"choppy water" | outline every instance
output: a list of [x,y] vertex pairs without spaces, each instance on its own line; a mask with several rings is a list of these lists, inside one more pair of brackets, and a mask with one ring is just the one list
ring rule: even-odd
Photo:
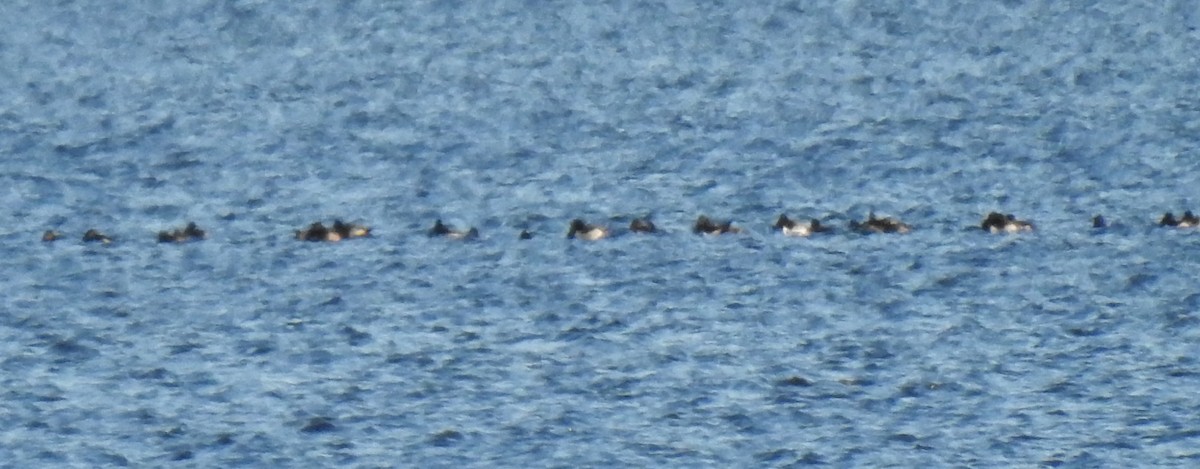
[[[914,466],[1194,466],[1199,456],[1197,244],[1200,232],[1153,228],[1161,212],[1196,208],[1200,16],[1192,2],[756,2],[605,2],[161,2],[5,2],[0,8],[0,198],[8,221],[0,229],[0,308],[0,463],[10,467],[182,466],[635,467]],[[782,238],[768,228],[780,212],[839,226],[873,211],[915,224],[911,235]],[[577,216],[617,226],[648,213],[668,234],[584,243],[565,240],[566,223]],[[369,223],[377,236],[335,244],[297,242],[291,231],[335,216]],[[973,227],[990,210],[1010,211],[1039,225],[1031,235],[991,236]],[[463,244],[421,235],[436,218],[481,229],[482,240]],[[749,229],[743,236],[696,237],[687,228],[701,212]],[[208,241],[159,246],[153,234],[189,220],[209,230]],[[117,237],[112,246],[84,245],[76,240],[90,226]],[[47,245],[36,241],[44,229],[61,229],[70,239]],[[1104,233],[1087,228],[1097,212],[1120,225]],[[539,236],[518,242],[522,228]]]

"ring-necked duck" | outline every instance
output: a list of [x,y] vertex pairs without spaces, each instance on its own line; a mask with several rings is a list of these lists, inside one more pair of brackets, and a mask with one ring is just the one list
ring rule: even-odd
[[181,243],[193,240],[202,240],[206,238],[206,232],[198,227],[194,222],[189,222],[185,228],[168,231],[159,231],[157,238],[159,243]]
[[651,222],[648,216],[644,218],[638,218],[631,221],[629,228],[630,231],[636,233],[655,233],[658,231],[652,220]]
[[456,230],[444,224],[441,219],[437,219],[433,227],[426,233],[431,237],[445,237],[450,239],[463,240],[475,239],[479,236],[477,229],[473,227],[465,231]]
[[1016,219],[1014,215],[1010,214],[1005,215],[997,212],[990,212],[986,217],[981,224],[982,229],[991,233],[1015,233],[1033,230],[1033,226],[1030,222]]
[[693,232],[697,234],[717,235],[724,234],[735,234],[743,232],[741,228],[732,226],[732,221],[726,221],[719,223],[715,222],[704,215],[700,215],[697,219],[693,226]]
[[879,233],[907,233],[913,230],[911,226],[892,217],[876,218],[873,212],[870,212],[868,219],[864,222],[851,221],[849,224],[850,229],[864,234]]
[[60,232],[53,230],[46,230],[43,234],[41,240],[44,242],[52,242],[58,240],[62,238],[62,234]]
[[608,230],[600,226],[592,225],[588,224],[580,219],[574,219],[570,224],[567,236],[570,240],[576,238],[591,241],[598,240],[608,236]]
[[778,230],[785,236],[806,237],[816,233],[829,231],[829,228],[822,225],[818,219],[811,219],[808,224],[803,224],[790,219],[785,214],[781,214],[773,227]]
[[95,229],[89,229],[84,233],[82,240],[85,242],[99,242],[105,244],[111,243],[113,241],[112,238],[106,235]]

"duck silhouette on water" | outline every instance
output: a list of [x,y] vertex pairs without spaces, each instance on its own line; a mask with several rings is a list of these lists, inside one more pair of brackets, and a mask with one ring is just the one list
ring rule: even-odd
[[104,244],[112,243],[113,239],[105,234],[95,229],[88,229],[85,233],[81,239],[85,242],[96,242]]
[[1184,212],[1183,216],[1177,220],[1172,212],[1167,212],[1160,220],[1159,225],[1166,227],[1189,228],[1200,226],[1200,217],[1198,217],[1189,210]]
[[602,239],[608,237],[610,233],[607,229],[601,226],[589,224],[581,219],[577,218],[571,221],[567,235],[567,239],[579,239],[589,241],[593,241]]
[[981,228],[985,231],[992,233],[1009,233],[1028,232],[1033,231],[1034,228],[1031,222],[1016,219],[1013,214],[1003,214],[996,212],[990,212],[981,223]]
[[444,224],[441,219],[437,219],[433,227],[427,231],[428,237],[443,237],[448,239],[465,240],[477,239],[479,235],[478,230],[473,227],[464,231],[455,229]]
[[693,226],[693,231],[695,234],[708,235],[736,234],[743,232],[741,228],[732,226],[732,221],[724,221],[719,223],[714,221],[705,215],[700,215],[697,219]]
[[851,221],[849,224],[850,229],[864,234],[881,233],[895,233],[902,234],[911,232],[913,227],[897,219],[889,217],[877,218],[873,212],[870,212],[867,220],[863,222]]
[[295,231],[295,238],[299,240],[318,242],[316,241],[336,242],[346,239],[369,237],[371,234],[371,228],[366,226],[352,223],[346,223],[339,219],[334,221],[332,228],[326,226],[320,222],[315,222],[305,229]]
[[658,230],[654,223],[647,216],[642,218],[636,218],[630,222],[629,231],[635,233],[657,233]]
[[167,231],[160,231],[157,236],[158,243],[182,243],[194,240],[201,240],[206,239],[207,235],[205,231],[201,229],[193,222],[189,222],[184,228]]

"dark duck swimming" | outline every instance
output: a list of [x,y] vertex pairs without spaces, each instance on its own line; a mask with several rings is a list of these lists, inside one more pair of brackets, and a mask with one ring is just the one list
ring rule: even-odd
[[206,239],[207,235],[206,232],[198,227],[194,222],[188,222],[184,228],[167,231],[160,231],[157,236],[158,243],[182,243],[190,241]]
[[913,227],[897,219],[889,217],[877,218],[873,212],[870,212],[867,220],[863,222],[851,221],[849,225],[850,229],[864,234],[881,233],[897,233],[902,234],[911,232]]
[[295,231],[295,238],[299,240],[318,242],[316,241],[337,242],[346,239],[369,237],[371,234],[371,228],[364,225],[352,223],[347,223],[337,218],[331,227],[326,227],[322,222],[315,222],[305,229]]
[[630,231],[634,233],[656,233],[658,230],[654,223],[647,217],[642,218],[638,218],[631,221],[629,228]]
[[95,229],[89,229],[84,233],[82,240],[85,242],[96,242],[104,244],[109,244],[114,240],[107,235]]
[[990,212],[981,223],[981,228],[985,231],[992,233],[1016,233],[1033,231],[1034,226],[1030,222],[1016,219],[1014,215],[1010,214],[1003,214],[996,212]]
[[693,226],[693,232],[697,234],[710,235],[733,234],[741,233],[742,229],[738,227],[733,227],[731,221],[716,222],[705,215],[700,215],[697,219]]
[[466,240],[478,238],[479,234],[477,229],[473,227],[466,230],[457,230],[450,226],[444,224],[441,219],[435,221],[435,225],[426,232],[429,237],[441,237],[458,240]]
[[1200,226],[1200,217],[1195,216],[1192,211],[1189,210],[1184,212],[1183,216],[1177,220],[1172,212],[1168,212],[1164,214],[1159,223],[1160,226],[1182,228],[1190,228]]

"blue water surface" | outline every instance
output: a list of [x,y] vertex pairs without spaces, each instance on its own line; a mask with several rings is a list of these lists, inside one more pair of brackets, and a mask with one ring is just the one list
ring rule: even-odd
[[[0,465],[7,467],[947,467],[1193,467],[1200,464],[1200,287],[1198,232],[1154,227],[1162,212],[1196,209],[1200,103],[1200,11],[1192,1],[761,1],[454,2],[432,1],[12,1],[0,4],[0,196],[5,212],[0,235]],[[667,233],[584,242],[564,238],[568,221],[577,217],[616,228],[647,214]],[[374,226],[374,237],[335,243],[296,242],[292,231],[337,217]],[[808,239],[784,238],[770,229],[778,214],[820,219],[840,231]],[[872,212],[901,218],[917,228],[912,234],[861,236],[844,227]],[[977,224],[992,209],[1034,221],[1032,234],[988,235]],[[156,244],[154,234],[191,220],[209,231],[209,240],[181,245]],[[703,213],[747,229],[737,236],[694,237],[689,224]],[[438,218],[482,233],[473,243],[425,237],[423,233]],[[88,227],[116,237],[110,246],[78,241]],[[1089,220],[1101,212],[1115,227],[1092,231]],[[40,243],[46,229],[62,230],[68,240]]]

